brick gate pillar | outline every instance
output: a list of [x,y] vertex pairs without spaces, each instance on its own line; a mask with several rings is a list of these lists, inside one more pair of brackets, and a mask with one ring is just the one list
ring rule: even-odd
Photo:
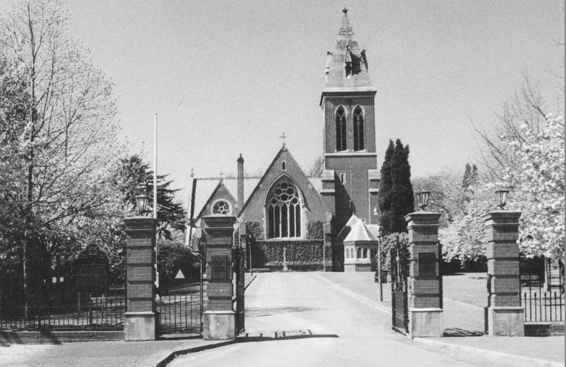
[[126,228],[127,239],[126,246],[126,293],[125,334],[125,341],[156,340],[155,283],[155,219],[148,217],[131,217],[124,220]]
[[440,213],[419,211],[408,214],[405,219],[408,223],[410,261],[409,266],[408,289],[408,301],[409,335],[413,337],[441,337],[443,332],[442,304],[442,279],[440,273],[440,247],[438,241],[438,230]]
[[520,212],[499,210],[490,212],[486,220],[487,232],[487,246],[486,251],[488,267],[488,305],[486,309],[486,330],[490,336],[524,336],[524,312],[521,306],[520,293],[519,249],[517,244]]
[[232,339],[236,338],[235,329],[235,312],[233,311],[232,254],[236,218],[232,216],[204,216],[203,221],[203,233],[206,239],[206,272],[208,281],[206,290],[207,298],[207,306],[204,315],[204,323],[203,338],[208,339]]

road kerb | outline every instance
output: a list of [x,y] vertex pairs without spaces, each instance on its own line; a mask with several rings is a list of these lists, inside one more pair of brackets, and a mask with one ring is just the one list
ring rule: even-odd
[[500,352],[474,347],[449,343],[433,339],[425,338],[412,338],[414,342],[436,349],[440,349],[443,353],[455,359],[483,366],[512,367],[563,367],[562,362],[539,359],[507,353]]

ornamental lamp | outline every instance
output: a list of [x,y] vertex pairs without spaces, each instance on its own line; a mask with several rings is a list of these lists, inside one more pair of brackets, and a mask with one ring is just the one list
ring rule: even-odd
[[149,207],[149,198],[146,192],[147,187],[145,183],[142,183],[137,186],[136,191],[135,202],[136,200],[136,207],[137,211],[136,214],[140,216],[145,216],[150,212]]
[[506,187],[504,187],[496,190],[495,192],[498,199],[498,209],[503,210],[506,205],[508,196],[510,189]]
[[430,196],[431,192],[429,191],[424,191],[424,190],[416,193],[417,201],[417,205],[420,209],[420,210],[424,211],[429,204]]

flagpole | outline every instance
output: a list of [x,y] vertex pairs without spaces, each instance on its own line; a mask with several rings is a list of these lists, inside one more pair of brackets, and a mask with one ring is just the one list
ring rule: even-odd
[[154,168],[153,183],[153,218],[157,220],[157,174],[158,170],[157,163],[157,133],[158,129],[157,126],[158,122],[157,117],[157,112],[154,115],[154,132],[153,136],[154,140],[153,145],[154,150],[153,153],[153,164]]
[[[153,217],[156,223],[155,225],[157,226],[157,177],[158,173],[157,156],[158,147],[157,146],[157,139],[158,125],[157,113],[154,113],[154,120],[153,143],[153,166],[154,170],[153,179]],[[156,230],[155,235],[155,285],[158,291],[159,289],[159,281],[158,258],[158,250],[157,239],[158,235]],[[157,297],[159,300],[159,293],[157,293]]]

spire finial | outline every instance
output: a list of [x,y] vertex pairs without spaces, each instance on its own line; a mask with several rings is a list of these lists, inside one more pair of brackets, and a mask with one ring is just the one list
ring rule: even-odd
[[343,36],[350,37],[354,34],[353,33],[352,27],[348,18],[348,10],[345,6],[342,10],[343,14],[342,19],[342,23],[339,31],[339,35]]

